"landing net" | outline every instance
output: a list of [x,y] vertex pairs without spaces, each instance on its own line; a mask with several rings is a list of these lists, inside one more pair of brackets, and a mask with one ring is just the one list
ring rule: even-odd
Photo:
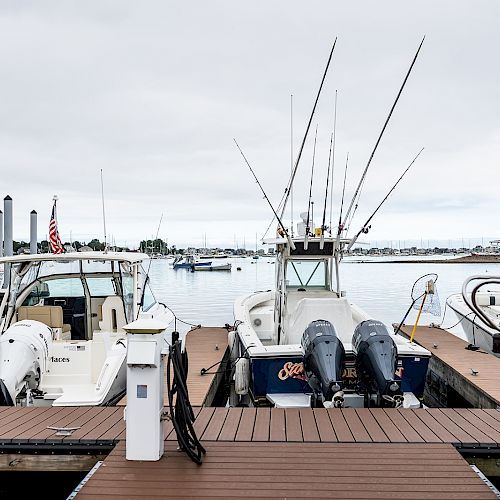
[[436,283],[438,277],[437,274],[431,273],[433,274],[428,274],[421,277],[414,283],[412,290],[412,297],[413,303],[412,308],[418,310],[422,309],[421,313],[428,313],[435,316],[441,316],[441,307],[438,293]]

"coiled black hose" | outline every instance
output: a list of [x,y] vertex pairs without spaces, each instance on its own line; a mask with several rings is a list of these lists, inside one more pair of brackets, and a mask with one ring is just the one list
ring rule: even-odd
[[[180,449],[185,452],[194,462],[201,465],[206,451],[197,438],[193,425],[195,418],[189,399],[188,391],[186,382],[188,371],[188,361],[187,352],[182,353],[181,340],[176,340],[169,348],[169,355],[167,365],[167,387],[170,415],[177,438]],[[173,375],[173,380],[171,377],[171,368]]]

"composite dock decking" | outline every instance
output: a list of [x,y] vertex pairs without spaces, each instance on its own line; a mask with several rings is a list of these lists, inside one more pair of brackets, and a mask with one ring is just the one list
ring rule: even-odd
[[[223,442],[300,443],[306,442],[329,443],[398,443],[421,444],[444,443],[451,444],[462,451],[485,449],[500,455],[500,410],[460,409],[374,409],[246,408],[203,407],[194,409],[196,417],[194,428],[199,438],[204,442],[219,441]],[[15,450],[41,450],[76,449],[110,447],[125,439],[125,426],[122,407],[71,407],[25,408],[5,407],[0,410],[0,453]],[[164,421],[166,441],[177,440],[170,421]],[[64,435],[59,431],[68,428],[75,428],[69,435]]]
[[[444,372],[440,375],[464,397],[474,398],[474,406],[495,408],[500,407],[500,358],[481,350],[473,351],[465,348],[470,344],[447,331],[436,327],[418,326],[413,340],[429,350],[433,356],[442,366],[435,369]],[[412,326],[403,326],[400,331],[409,338]],[[475,390],[476,396],[470,393]],[[431,359],[430,369],[433,368]]]
[[121,499],[145,498],[304,498],[367,499],[371,498],[426,499],[446,498],[463,499],[488,499],[496,497],[450,444],[436,444],[300,443],[234,443],[210,442],[206,444],[207,453],[203,465],[199,466],[190,461],[186,455],[176,451],[176,443],[167,443],[165,456],[158,462],[130,462],[125,460],[125,445],[120,443],[80,491],[77,498],[81,499],[102,497]]
[[[411,443],[416,444],[445,443],[453,445],[462,451],[481,449],[486,449],[500,453],[500,410],[456,409],[411,409],[349,408],[343,409],[302,408],[198,408],[194,427],[201,441],[263,442],[374,443]],[[166,440],[176,440],[175,435],[169,422],[166,428]]]
[[[226,328],[214,327],[203,327],[190,330],[186,336],[186,348],[189,360],[188,387],[191,404],[194,406],[210,405],[215,394],[218,384],[218,379],[221,375],[217,373],[220,368],[219,363],[223,360],[228,344],[228,331]],[[164,399],[166,405],[168,403],[166,376],[166,361],[164,365],[165,375],[165,386]],[[216,365],[204,375],[200,374],[201,369],[211,367],[209,366]],[[117,403],[120,406],[126,406],[126,396]]]

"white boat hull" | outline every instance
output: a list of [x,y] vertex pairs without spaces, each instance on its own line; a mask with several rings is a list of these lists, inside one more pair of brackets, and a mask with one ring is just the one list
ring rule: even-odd
[[499,332],[485,324],[466,304],[461,294],[454,294],[447,299],[448,306],[454,313],[459,321],[468,342],[488,352],[500,357],[500,353],[493,352],[493,336]]

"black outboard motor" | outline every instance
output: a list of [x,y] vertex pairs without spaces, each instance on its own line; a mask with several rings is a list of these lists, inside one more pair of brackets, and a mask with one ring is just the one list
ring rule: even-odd
[[[345,351],[342,343],[337,336],[334,328],[330,322],[323,320],[316,320],[309,324],[302,337],[302,346],[304,350],[304,368],[307,380],[314,393],[314,402],[332,401],[334,397],[342,388],[342,375],[344,370],[345,358]],[[338,401],[343,400],[342,395],[337,395]]]
[[395,379],[395,374],[397,367],[397,346],[389,334],[384,324],[376,320],[366,320],[359,324],[355,330],[352,341],[354,349],[357,353],[356,360],[356,369],[359,382],[371,394],[377,394],[378,406],[400,406],[402,402],[401,381]]

